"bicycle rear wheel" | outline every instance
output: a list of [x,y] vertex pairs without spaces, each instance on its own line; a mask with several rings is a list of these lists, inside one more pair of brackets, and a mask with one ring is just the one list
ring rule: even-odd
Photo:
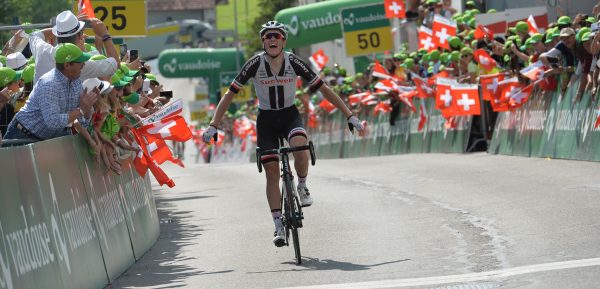
[[284,185],[286,190],[285,203],[286,201],[285,207],[287,211],[286,214],[289,221],[287,224],[288,228],[292,233],[292,239],[296,260],[296,262],[298,265],[302,263],[301,255],[299,239],[298,228],[301,227],[302,221],[302,217],[301,208],[299,204],[299,201],[294,192],[293,182],[291,178],[287,177],[284,177]]

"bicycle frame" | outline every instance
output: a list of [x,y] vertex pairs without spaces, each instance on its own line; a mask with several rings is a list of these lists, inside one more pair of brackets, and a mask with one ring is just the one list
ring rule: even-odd
[[291,230],[296,260],[297,264],[301,264],[301,255],[297,228],[302,228],[302,223],[303,215],[298,195],[293,182],[293,175],[290,167],[288,154],[296,151],[309,150],[311,159],[312,166],[316,161],[313,143],[310,141],[308,145],[295,147],[283,147],[283,139],[280,139],[281,146],[279,149],[267,150],[256,149],[257,164],[259,172],[262,172],[262,165],[260,161],[261,154],[266,155],[276,154],[280,155],[282,184],[281,189],[281,205],[284,225],[286,234],[285,239],[285,245],[289,246],[289,233]]

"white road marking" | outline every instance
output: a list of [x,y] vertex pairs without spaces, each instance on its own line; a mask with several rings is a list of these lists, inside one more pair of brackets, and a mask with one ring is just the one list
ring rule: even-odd
[[353,289],[376,288],[394,288],[414,286],[436,285],[454,283],[468,282],[497,279],[519,275],[558,270],[596,266],[600,266],[600,258],[593,258],[591,259],[586,259],[540,264],[524,266],[492,271],[457,275],[440,276],[417,278],[400,279],[364,282],[335,284],[307,286],[279,288],[282,289]]

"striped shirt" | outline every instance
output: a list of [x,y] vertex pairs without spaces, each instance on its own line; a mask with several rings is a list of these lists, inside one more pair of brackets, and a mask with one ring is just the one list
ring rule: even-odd
[[[83,91],[81,79],[71,80],[66,77],[57,69],[53,69],[42,76],[35,85],[24,107],[17,113],[15,117],[18,122],[36,136],[42,139],[49,139],[72,134],[68,121],[68,112],[78,108],[80,95]],[[84,127],[88,126],[89,120],[79,116],[78,120]]]

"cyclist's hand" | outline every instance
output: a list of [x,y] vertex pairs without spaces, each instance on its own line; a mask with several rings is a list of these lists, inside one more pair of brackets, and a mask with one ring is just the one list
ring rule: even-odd
[[203,136],[202,137],[204,142],[208,144],[210,143],[212,137],[213,139],[214,137],[215,143],[217,140],[217,129],[215,126],[211,125],[203,132]]
[[355,116],[353,115],[347,119],[348,123],[348,127],[352,133],[355,127],[358,131],[360,136],[361,135],[362,135],[364,131],[364,127],[360,120]]

